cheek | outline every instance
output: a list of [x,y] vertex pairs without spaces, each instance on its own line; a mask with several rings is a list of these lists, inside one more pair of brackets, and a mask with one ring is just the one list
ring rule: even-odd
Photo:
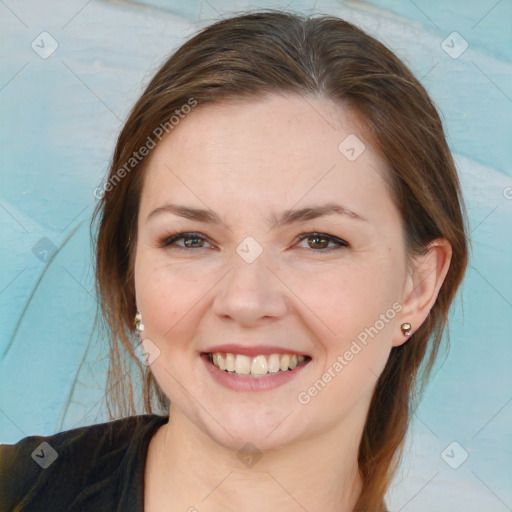
[[341,263],[326,269],[319,269],[314,273],[309,273],[310,278],[304,278],[304,274],[296,275],[288,274],[287,282],[296,295],[303,300],[323,325],[321,332],[333,338],[340,339],[347,339],[347,335],[353,336],[378,321],[381,315],[388,311],[399,296],[399,284],[389,263],[375,261],[370,264],[360,265],[352,265]]
[[145,335],[153,338],[164,348],[163,340],[166,338],[175,340],[178,344],[181,340],[185,341],[194,334],[190,329],[190,322],[194,315],[194,309],[200,310],[202,300],[206,300],[205,294],[214,286],[216,274],[214,270],[198,263],[171,263],[162,255],[151,250],[141,250],[137,257],[135,267],[135,284],[137,305],[142,314],[145,327]]
[[329,370],[339,376],[342,371],[345,377],[337,379],[339,384],[347,378],[346,385],[360,388],[372,385],[384,367],[391,349],[397,314],[400,305],[397,301],[399,285],[389,262],[376,261],[371,265],[340,265],[336,268],[317,272],[313,279],[296,278],[290,287],[298,297],[302,298],[310,311],[306,313],[311,320],[307,322],[318,345],[319,351],[322,355],[318,361],[317,374]]
[[308,298],[307,302],[323,322],[317,321],[316,339],[321,347],[322,356],[315,361],[314,377],[304,389],[297,390],[297,399],[300,404],[308,407],[313,416],[325,414],[326,410],[331,410],[333,423],[339,422],[357,403],[368,405],[375,385],[387,362],[392,345],[392,338],[396,323],[397,307],[401,307],[395,300],[397,295],[393,288],[394,284],[379,271],[372,272],[366,267],[359,272],[352,268],[350,273],[336,277],[331,273],[327,276],[318,275],[317,286],[303,288],[297,293]]

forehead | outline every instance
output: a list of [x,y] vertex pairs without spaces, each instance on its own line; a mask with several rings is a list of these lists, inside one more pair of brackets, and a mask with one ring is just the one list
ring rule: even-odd
[[240,209],[265,212],[272,211],[279,212],[300,202],[302,207],[311,202],[343,200],[347,208],[370,208],[380,202],[391,201],[385,181],[385,163],[374,151],[366,139],[356,116],[348,107],[317,97],[284,96],[275,94],[262,99],[199,105],[153,150],[148,163],[142,197],[141,210],[159,206],[163,202],[186,197],[189,204],[204,208],[206,204],[217,212]]

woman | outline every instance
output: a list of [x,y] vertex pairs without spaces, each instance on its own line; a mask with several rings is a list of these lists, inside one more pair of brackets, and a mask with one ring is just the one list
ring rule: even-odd
[[[335,17],[303,17],[271,10],[225,19],[206,28],[176,51],[157,73],[135,105],[119,136],[108,178],[97,208],[97,291],[112,343],[107,398],[114,422],[75,429],[44,438],[33,436],[2,448],[2,491],[7,510],[67,510],[208,511],[233,510],[386,511],[384,498],[400,457],[415,392],[422,389],[436,356],[451,302],[463,277],[467,261],[465,216],[458,178],[438,114],[427,93],[402,62],[383,45],[354,26]],[[146,414],[137,416],[137,388],[130,378],[132,361],[141,371]]]

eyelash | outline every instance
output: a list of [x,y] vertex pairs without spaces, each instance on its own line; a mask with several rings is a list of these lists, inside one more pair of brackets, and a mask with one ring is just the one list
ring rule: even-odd
[[[349,247],[349,244],[345,241],[332,235],[316,232],[300,234],[295,241],[299,242],[307,238],[318,237],[326,239],[330,242],[335,242],[338,246],[336,247],[317,249],[310,249],[316,252],[328,252],[339,249]],[[201,234],[193,232],[180,232],[167,237],[160,242],[159,247],[164,248],[169,247],[177,241],[181,239],[199,239],[207,242],[207,239]],[[195,248],[190,248],[178,246],[173,247],[180,250],[189,250]],[[197,247],[197,249],[201,249],[204,247]]]

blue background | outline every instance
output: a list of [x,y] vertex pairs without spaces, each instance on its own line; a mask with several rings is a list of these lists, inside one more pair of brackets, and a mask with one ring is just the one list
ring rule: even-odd
[[[393,511],[512,511],[512,384],[512,313],[512,151],[510,122],[512,117],[512,4],[511,0],[429,2],[408,0],[353,2],[320,1],[314,2],[163,1],[125,2],[33,0],[0,2],[1,71],[0,88],[3,187],[0,192],[1,250],[0,281],[1,326],[0,347],[0,442],[12,443],[31,433],[44,435],[105,420],[104,392],[107,357],[105,341],[91,333],[96,308],[90,250],[89,221],[96,200],[93,193],[105,174],[118,132],[130,108],[165,57],[198,29],[238,9],[286,6],[296,11],[334,14],[355,23],[388,45],[411,67],[440,108],[462,181],[470,219],[473,250],[467,276],[454,305],[450,328],[451,350],[443,365],[441,360],[414,419],[406,447],[406,455],[387,499]],[[49,58],[41,58],[31,46],[46,30],[59,46]],[[451,34],[457,31],[470,47],[456,59],[444,52],[442,41],[461,41]],[[456,469],[449,466],[467,456],[467,460]]]

